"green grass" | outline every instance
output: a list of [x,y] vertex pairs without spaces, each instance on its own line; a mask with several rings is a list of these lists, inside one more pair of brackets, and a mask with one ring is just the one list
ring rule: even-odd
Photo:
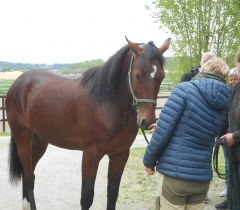
[[[124,170],[121,182],[118,200],[118,203],[125,204],[138,204],[145,205],[146,209],[150,210],[155,209],[155,199],[156,189],[157,185],[158,173],[156,173],[152,176],[147,176],[144,165],[143,165],[142,161],[144,154],[146,148],[131,148],[129,159]],[[210,184],[210,188],[208,194],[211,200],[215,197],[219,200],[219,194],[222,190],[224,186],[224,180],[220,179],[217,175],[213,169],[213,179]],[[220,170],[224,171],[224,158],[221,150],[220,149],[219,158],[219,164]]]
[[[142,131],[141,130],[140,128],[138,131],[138,135],[143,135]],[[144,134],[150,134],[150,131],[148,130],[143,131],[146,133]]]
[[12,85],[13,81],[1,81],[0,84],[0,95],[5,95],[10,87]]
[[145,167],[143,165],[142,160],[145,150],[145,148],[132,148],[130,154],[129,159],[124,170],[119,193],[118,202],[124,204],[132,204],[137,203],[143,205],[150,206],[150,208],[146,207],[146,209],[153,209],[154,207],[155,194],[157,183],[157,174],[154,175],[149,177],[146,173],[145,171]]
[[11,136],[11,134],[9,133],[4,132],[0,132],[0,136]]

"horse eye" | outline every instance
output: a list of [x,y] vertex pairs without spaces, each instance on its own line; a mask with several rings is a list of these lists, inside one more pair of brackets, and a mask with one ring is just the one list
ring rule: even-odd
[[139,82],[141,78],[142,77],[138,74],[136,74],[136,78]]

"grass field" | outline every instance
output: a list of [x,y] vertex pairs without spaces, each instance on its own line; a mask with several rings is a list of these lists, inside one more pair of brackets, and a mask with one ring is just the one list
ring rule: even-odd
[[9,133],[4,132],[0,132],[0,136],[11,136],[11,134]]
[[13,81],[1,81],[0,84],[0,95],[6,95],[7,92],[11,85],[12,85]]

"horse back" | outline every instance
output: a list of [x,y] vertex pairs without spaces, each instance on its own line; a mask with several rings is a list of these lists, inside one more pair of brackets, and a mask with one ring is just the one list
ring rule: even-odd
[[[21,75],[11,86],[6,96],[6,108],[9,124],[12,131],[20,127],[30,130],[40,136],[51,144],[51,139],[66,138],[66,134],[70,135],[74,135],[76,125],[73,123],[77,117],[77,110],[75,109],[76,98],[84,97],[84,91],[78,91],[78,97],[76,97],[76,91],[80,89],[79,80],[68,79],[60,76],[47,70],[31,70]],[[69,132],[65,132],[67,128]]]

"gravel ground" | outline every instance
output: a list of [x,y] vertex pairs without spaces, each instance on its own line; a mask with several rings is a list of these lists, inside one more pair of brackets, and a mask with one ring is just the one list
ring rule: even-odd
[[[39,210],[80,210],[81,175],[81,163],[82,151],[72,151],[59,148],[49,145],[49,146],[45,154],[38,164],[35,173],[36,178],[35,185],[35,196],[37,208]],[[18,210],[22,209],[22,201],[21,184],[14,186],[9,183],[8,176],[8,164],[7,166],[9,143],[9,137],[0,137],[0,169],[1,173],[0,180],[0,210]],[[106,209],[106,196],[107,176],[108,158],[105,156],[101,161],[99,167],[95,187],[95,196],[91,210],[102,210]],[[117,204],[116,210],[145,210],[148,208],[133,204]],[[209,192],[210,202],[204,206],[204,210],[210,210],[215,209],[213,205],[223,200],[223,198],[214,196],[211,197],[212,193],[210,188]],[[146,143],[142,136],[138,136],[135,141],[132,147],[146,147]]]

